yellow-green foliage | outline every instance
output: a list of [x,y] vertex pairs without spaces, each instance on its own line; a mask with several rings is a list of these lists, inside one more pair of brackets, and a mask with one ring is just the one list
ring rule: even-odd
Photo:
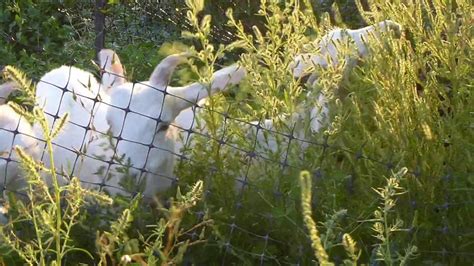
[[346,265],[356,265],[360,255],[360,252],[357,253],[357,245],[356,243],[350,235],[346,233],[346,234],[343,235],[342,243],[350,260],[346,260],[344,261]]
[[2,78],[5,80],[10,80],[15,82],[23,95],[21,95],[17,101],[18,102],[22,103],[22,105],[31,107],[35,104],[34,98],[35,100],[35,87],[32,81],[25,76],[27,75],[17,68],[13,66],[8,65],[3,68],[2,74]]
[[[152,231],[146,236],[141,234],[136,238],[131,238],[128,233],[132,228],[136,213],[140,203],[139,196],[131,202],[129,207],[124,210],[119,218],[111,223],[110,230],[101,233],[97,232],[96,243],[100,260],[99,264],[104,265],[110,260],[114,264],[127,265],[130,263],[139,263],[142,265],[175,265],[181,263],[184,255],[189,247],[205,242],[203,238],[205,232],[206,226],[212,224],[212,220],[205,219],[189,228],[183,227],[182,223],[185,215],[201,200],[203,189],[203,181],[197,181],[185,195],[181,194],[179,188],[175,199],[171,199],[171,206],[167,208],[161,207],[160,211],[164,213],[164,217],[160,219],[154,224],[147,225]],[[200,229],[200,236],[194,240],[189,239],[185,236]]]
[[401,178],[406,174],[407,170],[406,168],[402,168],[398,173],[394,174],[394,176],[387,179],[387,184],[382,188],[374,189],[381,199],[383,201],[374,213],[374,223],[372,227],[376,238],[381,242],[375,245],[375,249],[376,259],[382,261],[387,265],[399,265],[406,264],[409,259],[414,256],[417,250],[417,246],[412,246],[410,242],[407,245],[406,254],[393,254],[392,249],[393,242],[391,242],[394,234],[400,231],[404,231],[403,226],[403,220],[397,218],[392,222],[391,214],[396,206],[397,201],[396,197],[405,193],[400,185]]
[[17,68],[13,66],[6,66],[3,70],[2,74],[4,79],[6,80],[10,80],[15,81],[22,90],[32,99],[34,99],[35,91],[34,86],[31,80],[26,77],[26,76],[27,75]]
[[[349,255],[351,262],[357,257],[360,264],[376,260],[372,247],[377,243],[372,233],[371,222],[379,200],[370,188],[386,188],[384,176],[392,175],[392,170],[407,166],[406,178],[399,181],[406,190],[397,203],[393,216],[407,223],[390,243],[390,258],[401,263],[414,258],[411,243],[422,250],[414,260],[428,263],[446,258],[432,254],[443,254],[442,249],[458,254],[449,258],[450,264],[470,261],[463,254],[473,248],[470,242],[456,240],[456,231],[464,232],[473,216],[472,192],[474,181],[469,174],[473,172],[473,143],[471,106],[474,75],[472,58],[473,44],[472,5],[467,1],[369,1],[371,12],[360,10],[369,25],[388,19],[401,23],[402,30],[400,38],[388,34],[379,42],[370,39],[370,54],[345,76],[343,65],[316,70],[320,77],[314,89],[293,78],[289,66],[295,54],[308,51],[304,45],[318,39],[334,27],[325,16],[319,25],[311,14],[310,1],[289,1],[261,1],[260,15],[266,22],[265,29],[255,27],[249,32],[227,11],[229,26],[235,29],[237,40],[230,45],[240,48],[240,63],[248,70],[248,78],[231,97],[217,96],[202,117],[212,125],[226,125],[220,130],[209,130],[211,137],[196,137],[191,154],[193,162],[184,161],[177,173],[183,182],[196,180],[196,172],[208,174],[205,184],[210,192],[204,199],[222,223],[216,232],[221,249],[218,258],[227,255],[226,262],[259,263],[258,254],[267,254],[267,263],[276,258],[292,264],[297,260],[298,246],[307,244],[301,231],[301,210],[295,207],[294,199],[299,197],[298,182],[293,177],[306,168],[314,179],[315,217],[327,217],[338,210],[347,209],[347,214],[330,232],[327,248],[329,257],[352,252],[347,237],[344,251],[334,235],[348,233],[359,245],[359,252]],[[324,91],[330,99],[331,123],[319,133],[305,135],[310,143],[302,150],[297,140],[289,138],[296,124],[286,122],[293,112],[308,113],[318,91]],[[233,118],[249,122],[273,118],[276,133],[265,132],[274,137],[279,145],[278,151],[251,156],[255,148],[255,131],[248,133],[247,128]],[[251,234],[269,235],[288,244],[255,240]],[[241,189],[229,189],[237,179],[246,181]],[[228,229],[234,223],[252,233]],[[449,227],[448,233],[438,234],[443,227]],[[322,222],[321,236],[329,223]],[[224,113],[230,117],[226,119],[212,110]],[[394,254],[409,254],[403,260]],[[226,248],[230,241],[232,249]]]
[[322,244],[317,227],[316,228],[316,223],[313,219],[312,214],[311,201],[312,203],[312,184],[310,175],[308,171],[304,171],[300,173],[301,195],[301,203],[303,218],[306,226],[309,232],[309,236],[311,240],[315,255],[320,265],[335,265],[330,262],[327,254]]

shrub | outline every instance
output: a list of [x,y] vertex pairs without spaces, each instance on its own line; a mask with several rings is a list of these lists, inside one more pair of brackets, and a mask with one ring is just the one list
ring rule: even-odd
[[12,1],[8,0],[0,2],[0,10],[4,11],[0,15],[0,51],[1,65],[21,65],[30,76],[37,77],[53,67],[66,63],[70,64],[77,63],[83,65],[89,62],[80,58],[93,58],[90,54],[91,50],[85,43],[92,33],[91,26],[91,17],[92,9],[90,3],[73,1],[34,1],[28,0]]
[[[193,161],[183,161],[177,175],[185,182],[195,181],[195,173],[207,173],[205,205],[216,222],[215,247],[210,244],[198,254],[215,254],[199,262],[224,261],[228,263],[309,263],[309,243],[302,227],[301,210],[297,207],[298,183],[296,177],[300,170],[308,169],[314,178],[313,209],[316,217],[325,217],[336,210],[347,209],[347,215],[331,233],[339,237],[349,232],[361,249],[360,263],[372,262],[380,258],[371,253],[376,242],[370,224],[377,200],[370,188],[384,187],[383,175],[391,175],[391,170],[404,166],[409,169],[405,179],[399,182],[408,192],[400,196],[392,215],[405,222],[398,236],[387,249],[393,254],[400,253],[412,243],[418,247],[417,263],[443,260],[453,264],[466,263],[469,259],[461,254],[469,253],[469,236],[465,234],[463,240],[458,240],[455,235],[468,229],[473,206],[469,194],[473,185],[470,149],[473,138],[469,131],[469,111],[467,104],[472,102],[472,65],[470,61],[473,41],[468,37],[472,31],[467,2],[423,1],[411,4],[374,1],[370,8],[373,12],[360,11],[369,25],[389,18],[401,24],[404,30],[400,39],[387,38],[385,42],[372,44],[371,57],[364,59],[345,81],[342,66],[318,70],[319,82],[314,88],[306,87],[292,77],[289,66],[295,54],[303,51],[303,45],[324,34],[331,25],[326,16],[318,23],[313,17],[307,1],[288,1],[283,6],[273,1],[262,1],[258,14],[265,20],[266,33],[254,27],[250,33],[228,12],[230,26],[235,28],[237,41],[230,45],[243,49],[239,59],[249,72],[247,83],[242,85],[234,98],[214,98],[203,116],[209,126],[210,137],[197,138],[188,152]],[[303,127],[309,121],[285,122],[294,111],[305,112],[313,99],[307,94],[310,90],[313,96],[321,90],[330,96],[331,123],[324,131],[307,136],[305,148],[301,149],[301,140],[294,136],[295,127]],[[244,122],[274,118],[275,132],[266,132],[279,142],[279,151],[260,152],[256,146],[255,131],[247,132]],[[328,250],[329,258],[340,258],[346,253],[340,244]],[[195,24],[198,40],[206,37],[204,18]],[[222,50],[201,40],[202,53]],[[211,55],[200,60],[213,62]],[[324,225],[319,232],[325,233]]]

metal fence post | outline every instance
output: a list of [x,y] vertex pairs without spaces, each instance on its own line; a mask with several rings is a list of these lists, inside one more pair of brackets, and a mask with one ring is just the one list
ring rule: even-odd
[[107,2],[107,0],[96,0],[95,9],[95,19],[94,23],[95,27],[95,35],[96,33],[95,42],[95,47],[96,53],[97,55],[99,51],[104,48],[105,44],[105,15],[102,11],[105,6],[106,6]]

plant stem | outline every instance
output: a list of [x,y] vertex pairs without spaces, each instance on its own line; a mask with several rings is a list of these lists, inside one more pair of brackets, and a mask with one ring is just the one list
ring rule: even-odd
[[390,230],[387,217],[388,216],[388,212],[385,208],[384,213],[384,223],[385,229],[384,227],[385,233],[385,239],[386,239],[385,243],[386,247],[385,258],[385,263],[387,263],[387,265],[392,265],[392,259],[390,249]]
[[[30,198],[31,198],[32,218],[33,224],[34,226],[37,239],[40,252],[40,265],[45,265],[44,250],[42,245],[42,241],[39,231],[40,233],[40,231],[38,227],[37,219],[35,209],[34,198],[33,193],[31,193]],[[33,191],[31,184],[29,184],[29,190],[30,192]]]
[[56,204],[56,230],[54,233],[56,248],[56,265],[62,265],[61,234],[62,217],[61,206],[61,200],[60,189],[55,168],[54,159],[53,149],[51,136],[51,132],[48,127],[43,115],[42,120],[43,131],[46,133],[46,140],[48,152],[50,159],[52,180],[54,189],[55,197],[54,199]]

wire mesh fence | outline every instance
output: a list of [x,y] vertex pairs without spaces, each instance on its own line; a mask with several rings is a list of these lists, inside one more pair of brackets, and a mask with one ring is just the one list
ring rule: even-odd
[[[129,82],[124,90],[105,86],[100,82],[86,81],[93,84],[84,84],[84,79],[70,74],[58,83],[44,78],[38,80],[38,87],[47,86],[49,98],[43,99],[44,109],[51,127],[58,123],[67,110],[71,110],[71,99],[82,109],[67,122],[64,135],[53,141],[55,153],[61,155],[56,163],[63,182],[67,183],[70,176],[79,176],[85,187],[131,196],[145,192],[145,197],[151,197],[153,193],[199,178],[205,181],[204,201],[193,214],[198,222],[210,215],[217,223],[215,231],[202,246],[191,250],[186,259],[208,261],[192,254],[210,257],[223,265],[248,261],[258,264],[277,264],[306,265],[311,261],[310,241],[298,212],[300,199],[297,176],[301,170],[310,170],[315,184],[313,207],[329,206],[328,202],[342,201],[357,196],[361,189],[356,183],[362,178],[360,168],[371,168],[381,176],[389,176],[399,167],[396,161],[367,153],[363,147],[368,140],[360,140],[360,147],[349,148],[339,144],[320,132],[307,132],[301,135],[301,124],[308,117],[278,126],[269,126],[265,120],[250,121],[233,116],[238,106],[229,106],[225,111],[199,104],[192,98],[178,94],[179,90],[169,89],[166,79],[162,86],[147,82]],[[439,188],[444,197],[432,199],[418,197],[416,191],[396,202],[407,212],[402,214],[405,221],[415,221],[422,211],[426,217],[431,217],[430,226],[419,226],[416,222],[405,224],[402,233],[407,242],[423,242],[419,257],[430,261],[469,263],[474,257],[470,244],[474,231],[469,225],[450,218],[473,208],[472,190],[462,188],[447,166],[443,176],[431,177],[439,182]],[[47,162],[44,140],[38,132],[24,127],[18,115],[0,129],[1,142],[9,144],[0,153],[2,186],[1,192],[17,192],[18,159],[11,149],[16,144],[33,143],[40,151],[38,159]],[[147,5],[130,5],[119,6],[140,21],[127,22],[127,18],[110,20],[106,32],[125,28],[129,31],[110,34],[149,39],[153,34],[154,21],[173,20],[176,10],[146,10]],[[366,203],[367,211],[363,213],[344,212],[338,220],[354,232],[368,232],[373,211],[378,204],[376,200]],[[172,123],[178,114],[172,107],[178,105],[187,107],[185,111],[192,114],[186,126]],[[203,113],[217,121],[218,129],[201,123]],[[203,94],[212,84],[203,85],[195,83],[189,86]],[[415,177],[423,176],[422,166],[416,166],[407,173]],[[110,73],[116,80],[126,77],[102,67],[101,77]],[[333,239],[326,239],[328,245],[339,241],[343,234],[337,233]],[[198,237],[198,230],[187,233],[191,239]],[[82,92],[70,90],[76,86],[88,88]],[[333,190],[327,188],[328,181],[336,183]],[[335,264],[342,264],[342,258],[334,257]],[[146,128],[150,132],[134,132]],[[70,67],[68,73],[78,73]],[[418,239],[422,236],[434,240]],[[110,129],[103,124],[109,123]]]

